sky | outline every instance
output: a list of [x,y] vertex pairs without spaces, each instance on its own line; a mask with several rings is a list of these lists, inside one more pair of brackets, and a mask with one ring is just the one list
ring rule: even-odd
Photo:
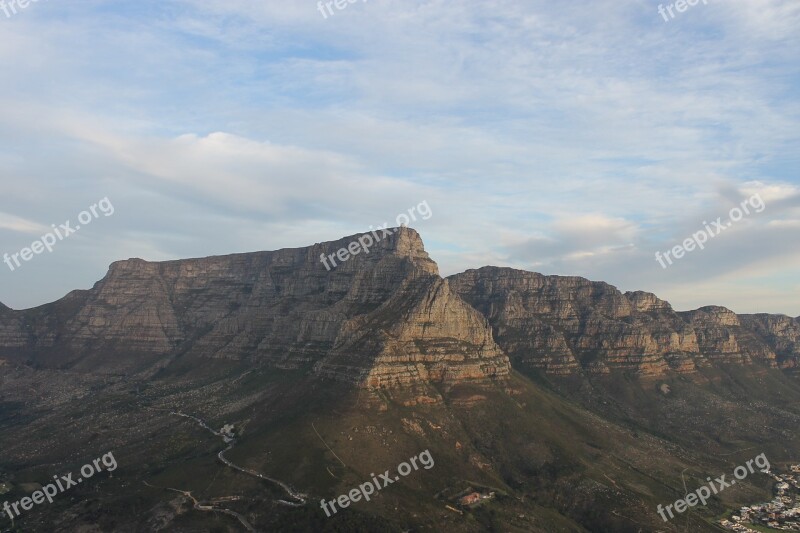
[[[652,291],[681,311],[715,303],[742,313],[769,312],[800,316],[800,3],[795,0],[708,0],[684,10],[649,0],[577,0],[561,1],[368,0],[326,5],[310,0],[41,1],[0,12],[0,252],[9,262],[0,265],[0,301],[16,310],[41,305],[101,280],[112,261],[136,257],[154,261],[306,246],[394,223],[398,215],[425,201],[432,215],[411,222],[444,276],[488,264],[605,281],[622,289]],[[69,235],[35,254],[11,257],[56,230]],[[684,241],[705,230],[703,249]]]

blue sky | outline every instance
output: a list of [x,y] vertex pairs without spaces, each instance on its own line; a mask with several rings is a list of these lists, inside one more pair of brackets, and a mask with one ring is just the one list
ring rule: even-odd
[[[351,4],[324,19],[315,1],[40,1],[7,18],[0,10],[0,181],[0,253],[17,253],[47,231],[107,196],[116,209],[13,271],[0,263],[0,302],[22,309],[55,300],[75,288],[87,288],[104,275],[110,262],[131,257],[160,260],[302,246],[368,230],[427,200],[434,216],[414,223],[444,275],[489,264],[608,281],[623,290],[649,290],[683,310],[716,303],[740,312],[778,312],[800,316],[800,185],[797,172],[800,167],[800,4],[794,0],[702,1],[665,23],[655,2],[641,0],[531,1],[368,0]],[[767,205],[663,270],[653,257],[681,242],[756,193]]]

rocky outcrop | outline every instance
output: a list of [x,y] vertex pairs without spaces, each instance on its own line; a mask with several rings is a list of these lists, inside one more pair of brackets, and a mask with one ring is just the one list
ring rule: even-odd
[[[583,367],[594,373],[604,373],[615,367],[635,370],[642,373],[662,373],[666,368],[667,362],[658,355],[658,343],[646,328],[637,327],[629,320],[636,312],[634,304],[612,286],[604,283],[594,283],[579,277],[544,276],[540,274],[505,268],[488,267],[478,270],[472,270],[450,277],[453,287],[463,298],[485,314],[492,325],[498,342],[514,361],[555,374],[571,374]],[[646,305],[645,297],[637,300],[637,305]]]
[[738,315],[742,325],[751,331],[761,340],[770,346],[777,356],[777,362],[780,367],[786,369],[795,369],[800,368],[800,317],[794,318],[784,315],[755,314],[753,315]]
[[581,371],[597,374],[607,373],[616,369],[630,371],[640,375],[659,375],[669,371],[686,373],[717,362],[744,364],[759,363],[774,367],[776,355],[752,330],[743,326],[733,312],[721,307],[707,307],[687,313],[676,313],[668,302],[642,291],[622,293],[610,285],[577,277],[549,276],[507,268],[485,267],[449,277],[452,286],[462,297],[485,315],[491,324],[498,344],[508,353],[513,362],[553,374],[569,374]]
[[[450,383],[506,376],[509,371],[509,360],[494,343],[487,320],[452,292],[414,230],[399,227],[374,245],[342,262],[334,254],[362,238],[363,234],[304,248],[154,263],[136,259],[113,263],[107,275],[89,291],[79,291],[58,302],[32,311],[0,313],[0,343],[6,350],[42,354],[57,346],[61,354],[60,365],[67,361],[113,371],[124,371],[155,362],[164,366],[175,358],[240,360],[286,369],[308,368],[319,375],[378,387],[433,382]],[[320,256],[334,256],[325,267]]]
[[[347,323],[331,355],[316,365],[316,371],[325,375],[344,370],[347,375],[363,375],[369,387],[406,386],[421,382],[457,383],[462,381],[504,376],[509,372],[509,360],[495,344],[486,319],[462,300],[450,289],[447,281],[430,275],[423,283],[416,283],[403,287],[374,312],[357,317]],[[365,367],[359,354],[366,352],[377,354],[371,366]],[[378,337],[373,332],[382,332]]]
[[706,358],[729,363],[750,364],[756,361],[762,362],[770,366],[775,366],[776,355],[768,345],[757,338],[752,331],[742,327],[738,316],[727,308],[716,306],[707,306],[694,311],[679,313],[695,330],[700,351]]
[[668,313],[673,310],[670,304],[666,301],[659,299],[654,294],[642,291],[636,291],[634,292],[626,292],[624,295],[630,303],[635,311],[643,313],[656,313],[663,312]]

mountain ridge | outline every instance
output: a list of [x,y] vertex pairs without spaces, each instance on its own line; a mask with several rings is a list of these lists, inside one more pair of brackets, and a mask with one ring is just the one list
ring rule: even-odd
[[[665,530],[655,508],[684,495],[686,485],[697,486],[762,451],[777,466],[799,458],[800,385],[788,364],[797,354],[797,320],[773,315],[743,316],[717,306],[677,313],[669,303],[646,291],[621,292],[607,283],[489,266],[442,279],[416,231],[402,228],[371,248],[326,270],[319,255],[335,253],[366,233],[303,248],[154,263],[138,259],[115,262],[92,289],[72,292],[56,302],[25,311],[0,310],[0,482],[12,488],[11,501],[31,495],[25,488],[58,472],[76,471],[87,458],[113,450],[121,465],[119,474],[74,488],[75,498],[63,498],[25,517],[25,531],[77,530],[85,526],[110,531],[237,531],[237,521],[221,513],[211,517],[190,500],[209,501],[245,516],[260,531],[393,531],[636,532]],[[314,502],[347,493],[370,476],[423,451],[430,450],[437,466],[329,519]],[[713,498],[708,508],[686,516],[669,530],[716,531],[715,516],[769,498],[769,478],[755,478]],[[231,462],[308,494],[309,505],[290,509],[279,503],[286,491],[262,478],[243,475],[219,460],[224,444],[196,423],[199,419],[212,428],[234,428],[237,445],[226,454]],[[476,508],[460,505],[461,496],[477,491],[496,495]]]
[[[0,354],[23,353],[42,364],[73,365],[126,372],[162,365],[179,356],[253,361],[284,369],[307,367],[313,374],[375,388],[502,378],[513,363],[555,375],[605,374],[618,369],[642,376],[697,372],[698,367],[728,363],[794,370],[800,361],[800,319],[771,314],[737,315],[727,308],[712,305],[689,311],[675,311],[669,302],[645,291],[622,292],[610,284],[575,276],[551,276],[505,267],[488,266],[441,278],[417,231],[402,226],[328,270],[319,258],[336,254],[369,233],[361,233],[304,247],[155,262],[134,258],[112,262],[106,275],[89,290],[72,292],[60,300],[29,310],[13,311],[0,303]],[[105,354],[124,352],[111,362]]]
[[[623,293],[609,284],[578,277],[550,276],[504,267],[484,267],[449,276],[456,291],[489,319],[498,342],[514,361],[553,374],[570,374],[581,370],[594,374],[606,374],[613,368],[632,371],[641,375],[658,376],[670,371],[688,373],[717,362],[743,364],[760,363],[773,368],[795,369],[798,365],[799,339],[796,320],[780,315],[768,315],[759,321],[748,315],[738,315],[721,306],[705,306],[695,310],[678,312],[666,301],[651,293],[640,291]],[[780,346],[780,356],[774,352]]]

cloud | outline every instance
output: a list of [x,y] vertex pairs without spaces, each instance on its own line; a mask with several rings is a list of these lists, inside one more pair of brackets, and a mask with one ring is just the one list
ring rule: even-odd
[[[375,0],[354,4],[324,20],[314,3],[191,0],[169,3],[146,1],[134,4],[42,3],[7,21],[0,36],[0,67],[6,75],[0,117],[0,170],[4,194],[0,201],[9,249],[24,245],[26,222],[67,220],[101,196],[111,196],[118,214],[15,279],[0,279],[0,298],[23,307],[90,283],[110,260],[137,254],[156,259],[304,245],[377,226],[426,199],[435,215],[417,226],[444,274],[491,263],[608,280],[624,287],[658,291],[678,307],[690,306],[699,296],[747,309],[775,304],[775,311],[800,312],[790,298],[797,290],[786,274],[798,265],[791,250],[796,244],[799,121],[797,46],[798,6],[793,0],[747,0],[700,5],[665,24],[654,4],[637,0],[583,0],[567,5],[499,0],[471,3],[448,0]],[[756,191],[769,207],[714,239],[713,244],[663,272],[653,258]],[[59,281],[41,283],[49,267],[59,267]]]

